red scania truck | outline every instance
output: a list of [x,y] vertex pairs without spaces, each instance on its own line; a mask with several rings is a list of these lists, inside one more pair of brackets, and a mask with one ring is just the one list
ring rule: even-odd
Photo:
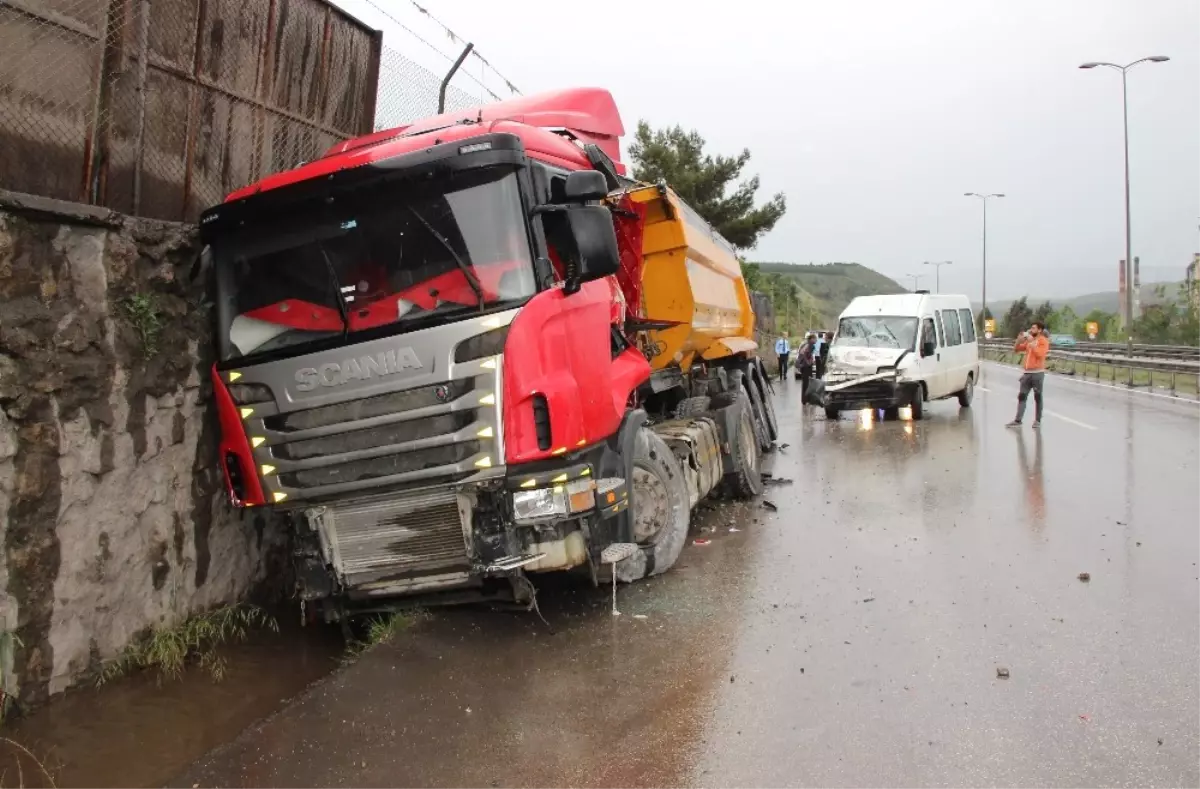
[[691,507],[716,488],[746,497],[761,492],[760,457],[776,436],[766,374],[755,350],[751,304],[733,249],[666,186],[639,184],[626,177],[617,147],[624,128],[609,92],[578,88],[443,115],[339,144],[322,157],[239,190],[201,217],[206,266],[216,297],[214,396],[221,429],[220,462],[234,507],[273,507],[288,524],[299,599],[319,608],[330,621],[416,595],[435,603],[500,598],[533,603],[528,573],[573,570],[603,582],[610,562],[626,582],[669,569],[686,541]]

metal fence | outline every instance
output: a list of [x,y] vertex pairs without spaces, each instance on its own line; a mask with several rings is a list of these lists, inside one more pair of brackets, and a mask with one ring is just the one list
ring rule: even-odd
[[[0,187],[103,206],[128,213],[173,220],[190,220],[233,190],[267,175],[316,158],[337,141],[435,113],[441,77],[382,45],[382,36],[322,0],[0,0]],[[447,93],[447,109],[465,108],[479,102],[453,87]]]

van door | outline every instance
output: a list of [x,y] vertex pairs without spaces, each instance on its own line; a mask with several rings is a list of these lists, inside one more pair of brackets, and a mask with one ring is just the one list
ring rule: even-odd
[[[918,358],[917,369],[921,378],[925,383],[929,399],[935,399],[941,396],[945,385],[940,359],[943,348],[941,340],[935,327],[934,317],[930,315],[922,318],[916,351]],[[927,356],[921,356],[926,342],[932,342],[934,346],[934,352]]]
[[943,378],[942,396],[947,396],[962,390],[965,386],[968,369],[966,362],[967,347],[963,345],[961,325],[957,310],[952,308],[938,311],[943,326],[946,344],[942,354],[941,367]]

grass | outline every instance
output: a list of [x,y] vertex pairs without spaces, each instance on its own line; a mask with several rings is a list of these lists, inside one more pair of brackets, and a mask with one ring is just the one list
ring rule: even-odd
[[149,294],[136,294],[123,299],[122,308],[128,321],[139,337],[143,358],[149,358],[157,354],[159,348],[158,341],[163,326],[161,317],[154,297]]
[[351,661],[357,658],[373,647],[391,641],[399,634],[410,628],[415,623],[427,615],[420,611],[409,611],[402,613],[395,613],[373,617],[367,621],[365,631],[361,639],[348,646],[345,661]]
[[153,629],[129,645],[120,656],[105,665],[96,683],[101,684],[137,669],[158,669],[160,682],[163,677],[178,679],[187,665],[194,662],[210,674],[215,681],[223,679],[227,665],[217,649],[224,643],[243,641],[251,630],[263,628],[278,632],[278,623],[257,606],[243,604],[222,607],[190,618],[175,626]]
[[[19,743],[7,737],[0,737],[0,747],[5,747],[14,751],[12,765],[15,769],[17,781],[13,786],[22,789],[26,786],[26,777],[22,762],[23,758],[32,763],[36,770],[33,774],[35,778],[39,775],[45,781],[38,781],[38,785],[43,785],[55,789],[54,771],[47,767],[45,763],[25,747]],[[5,766],[0,771],[0,788],[11,786],[8,782],[9,767]]]
[[[1080,377],[1127,386],[1130,381],[1130,369],[1126,366],[1065,359],[1056,359],[1052,357],[1047,359],[1047,369],[1052,372],[1072,373]],[[1134,368],[1132,372],[1133,387],[1149,387],[1184,393],[1197,394],[1200,389],[1200,382],[1196,375],[1145,370]],[[1015,365],[1019,364],[1021,355],[1008,350],[988,348],[984,350],[984,357],[1002,363]]]

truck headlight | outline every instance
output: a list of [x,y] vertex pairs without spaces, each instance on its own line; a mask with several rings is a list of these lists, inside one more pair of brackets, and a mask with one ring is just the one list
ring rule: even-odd
[[515,492],[512,495],[514,518],[517,522],[540,520],[557,516],[565,516],[567,512],[567,500],[565,490],[562,486],[555,488],[546,488]]
[[560,484],[553,487],[514,492],[512,496],[514,519],[518,522],[527,522],[574,515],[594,509],[596,505],[594,480],[588,478],[574,480],[564,485]]

